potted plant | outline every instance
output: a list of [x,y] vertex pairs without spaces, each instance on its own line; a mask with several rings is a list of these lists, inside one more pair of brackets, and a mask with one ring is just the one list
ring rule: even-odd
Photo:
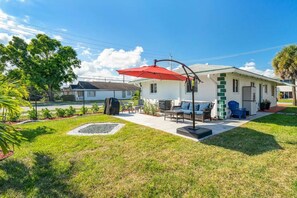
[[271,102],[270,101],[266,99],[267,100],[264,100],[265,105],[265,109],[268,109],[266,110],[270,109]]
[[260,110],[263,111],[265,110],[266,105],[264,101],[260,103]]

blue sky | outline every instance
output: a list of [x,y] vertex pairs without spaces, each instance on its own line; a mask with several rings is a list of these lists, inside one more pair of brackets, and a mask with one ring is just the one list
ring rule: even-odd
[[[274,56],[284,45],[297,42],[297,1],[265,0],[219,0],[189,1],[151,0],[147,1],[137,0],[82,1],[76,0],[0,0],[0,7],[2,14],[0,29],[0,38],[4,44],[12,34],[22,35],[23,32],[11,31],[14,26],[9,25],[4,15],[11,17],[15,24],[35,30],[44,32],[60,40],[63,44],[74,46],[83,62],[82,70],[77,71],[78,75],[87,75],[110,76],[115,75],[115,69],[133,67],[144,63],[151,64],[154,58],[168,58],[170,54],[176,59],[189,65],[196,63],[204,63],[236,66],[252,71],[258,72],[265,71],[267,75],[271,75],[271,61]],[[27,39],[31,35],[23,35]]]

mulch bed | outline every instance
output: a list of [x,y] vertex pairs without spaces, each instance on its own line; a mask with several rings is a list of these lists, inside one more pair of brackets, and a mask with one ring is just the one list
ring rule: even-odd
[[15,153],[13,151],[9,151],[8,153],[4,155],[2,151],[0,149],[0,161],[1,161],[13,155]]

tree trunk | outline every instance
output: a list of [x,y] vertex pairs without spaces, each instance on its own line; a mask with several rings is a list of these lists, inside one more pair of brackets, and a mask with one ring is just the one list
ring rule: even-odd
[[53,91],[51,87],[50,86],[47,92],[49,101],[52,102],[54,102],[54,95]]
[[[293,102],[293,106],[296,106],[297,105],[296,96],[296,86],[293,86],[292,89]],[[295,85],[297,84],[294,82],[296,82],[295,79],[292,79],[292,84]]]

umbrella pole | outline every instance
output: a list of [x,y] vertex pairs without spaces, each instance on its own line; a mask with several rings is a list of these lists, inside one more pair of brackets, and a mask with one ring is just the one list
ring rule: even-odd
[[193,84],[195,83],[193,83],[195,80],[193,78],[192,83],[192,112],[193,126],[193,130],[195,130],[195,111],[194,104],[195,106],[194,92],[195,91],[194,88]]

